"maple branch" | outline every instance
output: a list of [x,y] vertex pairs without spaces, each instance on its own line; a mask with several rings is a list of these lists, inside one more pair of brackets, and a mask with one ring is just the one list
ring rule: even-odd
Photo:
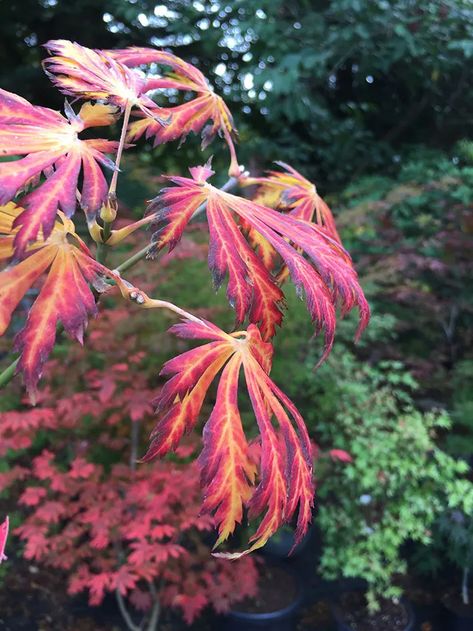
[[152,580],[149,583],[149,589],[152,597],[154,601],[154,603],[149,621],[148,627],[148,631],[154,631],[157,627],[161,612],[161,608],[156,588]]
[[136,625],[133,621],[127,609],[122,595],[118,589],[116,589],[115,593],[120,612],[127,626],[130,631],[142,631],[141,626]]
[[[127,259],[114,269],[121,273],[126,271],[148,255],[151,250],[156,246],[152,243],[146,246]],[[238,183],[238,178],[234,177],[230,177],[220,190],[225,192],[233,189]],[[204,211],[207,205],[207,202],[203,202],[193,214],[191,219],[195,218]]]
[[1,388],[7,385],[15,375],[15,370],[20,359],[20,357],[16,358],[11,364],[0,373],[0,388]]
[[146,257],[149,252],[151,251],[155,244],[149,244],[137,252],[132,256],[115,268],[115,270],[121,273],[129,269],[141,260]]

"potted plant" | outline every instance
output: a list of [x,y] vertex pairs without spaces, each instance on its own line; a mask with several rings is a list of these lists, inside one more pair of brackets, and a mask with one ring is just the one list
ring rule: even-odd
[[445,413],[432,411],[423,413],[415,409],[410,391],[417,386],[411,376],[399,362],[381,362],[375,367],[360,363],[351,352],[347,352],[320,371],[319,379],[332,393],[331,399],[325,398],[325,415],[332,414],[331,422],[318,423],[321,429],[320,444],[336,445],[350,454],[352,460],[341,464],[330,460],[320,461],[318,469],[318,524],[323,535],[323,546],[320,567],[324,579],[355,579],[356,592],[342,594],[333,607],[340,629],[410,629],[414,625],[412,610],[402,599],[401,577],[406,574],[407,565],[402,553],[405,543],[412,541],[427,544],[431,542],[431,526],[460,487],[471,490],[471,483],[464,478],[467,467],[438,448],[435,441],[437,433],[449,427],[449,418]]

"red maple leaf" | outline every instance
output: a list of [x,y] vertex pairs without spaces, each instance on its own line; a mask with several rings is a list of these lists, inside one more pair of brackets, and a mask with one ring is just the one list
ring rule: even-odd
[[[151,436],[151,445],[143,460],[147,461],[175,449],[184,433],[195,425],[208,388],[218,373],[222,370],[215,406],[205,426],[203,434],[203,450],[199,459],[205,491],[204,509],[214,512],[219,532],[217,545],[227,539],[242,518],[244,505],[248,507],[250,516],[256,516],[266,511],[248,552],[264,545],[268,538],[299,509],[297,540],[303,536],[310,520],[313,499],[312,468],[309,439],[303,420],[291,402],[268,377],[272,351],[271,345],[263,341],[257,328],[251,324],[247,331],[228,335],[207,321],[186,321],[171,328],[179,337],[212,340],[207,344],[179,355],[165,364],[162,374],[171,377],[161,390],[155,402],[161,418]],[[242,427],[237,398],[239,373],[243,370],[249,394],[260,432],[262,445],[259,483],[255,486],[257,467],[250,457],[248,444]],[[277,424],[280,431],[275,431],[272,418]]]
[[353,458],[352,457],[347,451],[340,449],[331,449],[329,452],[330,457],[335,461],[341,461],[339,462],[349,463],[353,462]]
[[47,494],[47,490],[42,487],[31,486],[27,487],[20,497],[18,502],[27,506],[34,506],[38,504]]
[[[206,181],[213,173],[209,166],[189,169],[193,178],[168,177],[175,186],[163,189],[158,197],[152,201],[148,211],[156,214],[156,220],[161,226],[155,237],[157,248],[168,245],[170,250],[178,243],[187,224],[198,207],[206,201],[210,237],[209,264],[217,287],[228,273],[227,297],[236,310],[237,321],[241,323],[248,314],[250,321],[259,325],[264,339],[271,337],[282,318],[280,308],[283,298],[281,289],[245,239],[235,221],[234,216],[242,219],[266,239],[282,258],[300,295],[305,294],[307,306],[318,331],[325,330],[325,348],[322,360],[327,356],[333,343],[336,323],[336,307],[339,302],[343,315],[358,305],[360,320],[357,335],[358,337],[369,321],[369,308],[348,254],[338,242],[330,236],[324,228],[288,214],[282,214],[248,200],[215,188]],[[309,260],[303,257],[302,253],[306,254]]]
[[207,604],[207,597],[203,594],[198,592],[193,594],[178,594],[174,599],[173,604],[179,606],[182,610],[184,619],[189,626]]
[[89,601],[91,605],[99,605],[102,601],[106,593],[110,588],[112,580],[112,575],[108,572],[100,572],[102,573],[92,574],[88,582],[88,586],[90,591],[90,596]]
[[148,48],[131,47],[127,49],[106,51],[117,60],[128,66],[140,66],[146,64],[157,64],[171,69],[162,75],[147,77],[144,90],[171,89],[196,93],[197,97],[180,105],[166,109],[171,115],[171,123],[164,127],[148,117],[133,122],[129,127],[128,140],[133,141],[144,135],[148,138],[154,137],[154,146],[180,138],[182,143],[190,132],[198,133],[202,131],[202,149],[206,148],[219,132],[225,138],[231,155],[230,175],[238,177],[240,173],[234,143],[237,134],[231,113],[222,98],[214,92],[204,75],[195,67],[169,52]]
[[6,516],[2,524],[0,524],[0,565],[3,561],[7,560],[7,556],[5,554],[5,549],[9,531],[9,518],[10,517]]
[[[89,282],[100,292],[106,288],[103,275],[114,275],[93,259],[88,249],[76,233],[73,222],[60,213],[52,231],[47,240],[39,238],[26,249],[27,258],[0,273],[0,336],[6,331],[14,311],[27,291],[44,273],[48,272],[39,294],[29,312],[26,324],[15,339],[15,349],[21,353],[17,371],[22,373],[30,396],[34,400],[36,384],[41,375],[42,368],[55,342],[57,323],[61,322],[67,334],[81,343],[88,315],[95,315],[97,311],[95,300]],[[0,233],[0,259],[8,259],[13,253],[13,245],[18,228],[14,228],[15,219],[22,210],[10,204],[0,208],[0,231],[6,230],[3,237]]]
[[31,183],[37,181],[43,172],[47,173],[46,179],[18,201],[23,210],[15,219],[14,226],[20,228],[15,235],[15,248],[18,256],[23,253],[28,243],[36,240],[40,234],[46,239],[52,231],[57,211],[62,210],[67,217],[72,216],[76,208],[79,177],[82,172],[82,183],[80,187],[80,204],[88,216],[89,220],[93,218],[107,196],[107,183],[101,169],[101,165],[114,170],[114,163],[104,154],[116,149],[116,142],[100,139],[79,140],[78,134],[86,128],[111,124],[115,120],[116,107],[99,104],[85,103],[77,115],[66,102],[66,117],[51,109],[32,105],[21,97],[0,89],[0,153],[4,156],[26,156],[21,159],[3,163],[0,175],[0,204],[6,204]]

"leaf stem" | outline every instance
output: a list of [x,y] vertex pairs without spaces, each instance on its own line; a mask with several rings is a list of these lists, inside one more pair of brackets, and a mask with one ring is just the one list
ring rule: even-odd
[[109,199],[116,199],[116,191],[119,169],[121,161],[130,114],[132,106],[132,102],[127,102],[125,107],[123,120],[122,127],[115,163],[116,168],[113,172],[108,194]]
[[11,364],[0,373],[0,388],[6,386],[11,380],[15,374],[15,371],[21,357],[16,358]]
[[154,244],[149,244],[137,252],[114,269],[121,273],[127,270],[133,266],[138,262],[144,258],[145,258],[148,253],[152,248]]
[[98,262],[104,264],[107,258],[108,250],[107,242],[112,233],[112,225],[117,213],[117,197],[116,193],[119,170],[123,152],[128,125],[132,106],[132,102],[127,102],[125,108],[118,148],[115,160],[115,169],[113,172],[108,192],[107,199],[101,213],[101,217],[103,221],[102,234],[102,242],[97,244],[97,249],[96,258]]

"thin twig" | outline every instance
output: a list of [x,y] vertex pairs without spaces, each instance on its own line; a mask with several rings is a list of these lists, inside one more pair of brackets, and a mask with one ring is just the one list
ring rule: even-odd
[[148,584],[151,595],[154,603],[149,622],[147,631],[155,631],[158,627],[159,620],[161,612],[161,608],[159,600],[157,590],[152,580]]
[[113,172],[105,205],[105,211],[108,207],[110,216],[109,218],[103,218],[102,238],[102,242],[97,244],[96,257],[97,261],[103,264],[106,260],[108,252],[108,247],[106,243],[111,234],[112,225],[116,215],[117,203],[116,191],[119,171],[127,130],[132,104],[128,101],[125,107],[120,137],[115,162],[115,169]]
[[120,592],[117,588],[115,593],[120,612],[127,626],[130,631],[142,631],[141,627],[135,624],[132,619],[126,607],[126,605]]
[[116,191],[119,169],[121,161],[130,114],[132,106],[132,102],[127,102],[124,112],[122,127],[115,163],[116,168],[113,172],[108,194],[109,199],[113,199],[116,198]]
[[462,590],[462,598],[464,605],[468,605],[469,603],[468,579],[469,573],[469,569],[464,567],[463,571]]

